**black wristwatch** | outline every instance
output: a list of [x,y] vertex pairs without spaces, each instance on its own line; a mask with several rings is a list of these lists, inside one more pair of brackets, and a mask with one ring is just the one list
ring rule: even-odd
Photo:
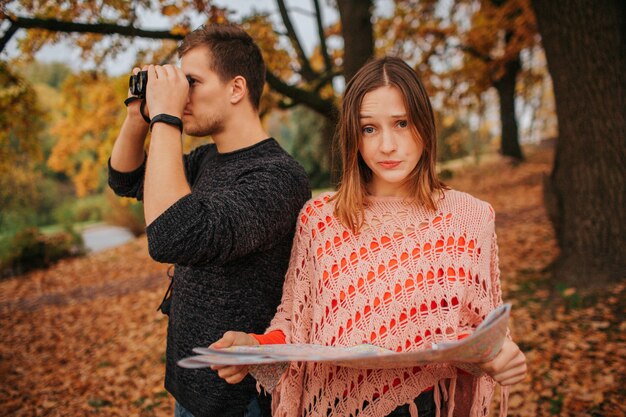
[[158,114],[151,119],[150,124],[150,132],[154,123],[160,122],[164,123],[178,127],[181,133],[183,132],[183,124],[181,119],[177,117],[167,114]]

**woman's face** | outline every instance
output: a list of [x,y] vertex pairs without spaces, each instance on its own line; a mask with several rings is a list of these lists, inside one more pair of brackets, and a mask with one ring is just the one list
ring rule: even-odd
[[363,159],[372,172],[372,178],[368,185],[368,190],[371,195],[378,196],[407,196],[408,190],[404,182],[414,169],[419,161],[423,151],[421,141],[414,137],[401,92],[396,87],[386,86],[368,92],[363,98],[359,114],[361,136],[359,142],[359,151]]

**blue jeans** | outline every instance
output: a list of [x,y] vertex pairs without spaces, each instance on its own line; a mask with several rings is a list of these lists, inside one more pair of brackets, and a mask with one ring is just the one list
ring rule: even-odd
[[[244,413],[243,417],[261,417],[261,412],[257,397],[255,395],[248,405],[247,409]],[[174,413],[174,417],[194,417],[191,412],[185,409],[180,403],[176,401]]]

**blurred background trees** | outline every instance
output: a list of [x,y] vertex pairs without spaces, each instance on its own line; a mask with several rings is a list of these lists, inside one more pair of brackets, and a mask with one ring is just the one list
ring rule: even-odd
[[[560,278],[582,284],[588,275],[597,272],[609,282],[624,265],[624,150],[624,56],[623,51],[624,3],[615,0],[587,1],[474,0],[312,1],[306,5],[282,0],[268,1],[270,11],[254,10],[239,17],[215,1],[157,1],[41,2],[1,1],[2,30],[1,51],[13,36],[19,36],[20,57],[2,66],[2,121],[12,133],[2,139],[7,187],[3,187],[2,234],[21,215],[23,225],[59,222],[59,206],[46,208],[46,192],[67,201],[75,221],[79,219],[102,219],[105,213],[119,213],[113,217],[140,231],[142,220],[127,203],[116,205],[104,196],[107,158],[125,110],[119,105],[125,96],[127,75],[111,76],[104,71],[105,64],[132,46],[137,46],[134,64],[175,62],[176,43],[199,23],[239,22],[258,41],[268,65],[268,89],[260,109],[268,128],[305,167],[315,187],[328,187],[336,180],[337,158],[333,158],[332,139],[343,85],[369,57],[387,54],[401,56],[422,76],[436,107],[441,161],[469,157],[475,161],[496,151],[519,164],[524,158],[521,143],[555,138],[559,126],[554,171],[546,186],[546,199],[562,250]],[[69,40],[95,68],[80,72],[60,64],[43,66],[29,61],[43,46]],[[157,30],[146,25],[145,15],[164,17],[168,27]],[[315,33],[302,33],[296,22],[303,16],[314,21]],[[137,39],[159,39],[154,43],[139,45]],[[187,149],[199,142],[186,137]],[[31,209],[38,214],[34,220],[25,215]],[[305,39],[312,40],[313,48],[306,48]]]

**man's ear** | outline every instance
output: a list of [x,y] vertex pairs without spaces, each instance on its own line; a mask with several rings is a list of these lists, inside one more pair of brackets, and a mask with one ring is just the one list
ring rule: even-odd
[[230,81],[231,86],[231,96],[230,100],[231,104],[237,104],[244,99],[248,92],[246,79],[242,76],[237,76]]

